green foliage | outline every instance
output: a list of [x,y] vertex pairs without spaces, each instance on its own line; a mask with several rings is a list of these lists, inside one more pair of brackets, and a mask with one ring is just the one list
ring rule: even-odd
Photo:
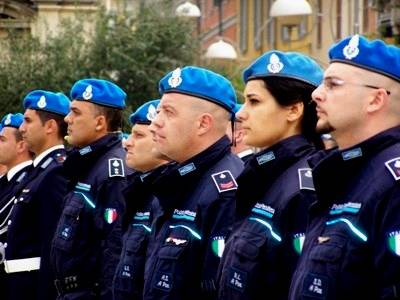
[[45,89],[55,91],[62,91],[68,95],[72,84],[79,79],[87,77],[94,77],[112,80],[124,89],[128,95],[128,106],[126,116],[134,109],[144,102],[158,97],[158,81],[163,75],[179,66],[193,64],[194,59],[197,55],[198,43],[192,35],[193,25],[189,20],[177,18],[172,14],[164,13],[172,10],[168,0],[155,7],[143,6],[137,16],[133,17],[123,13],[111,16],[100,10],[91,22],[95,27],[91,30],[86,30],[83,22],[76,20],[86,20],[87,16],[83,17],[78,15],[72,20],[64,20],[57,35],[48,35],[45,42],[40,42],[38,38],[10,31],[7,39],[0,40],[0,116],[9,112],[22,111],[21,101],[29,91],[36,89]]

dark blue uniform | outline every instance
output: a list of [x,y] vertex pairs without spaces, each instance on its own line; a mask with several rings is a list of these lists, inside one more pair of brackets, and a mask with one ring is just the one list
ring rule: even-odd
[[237,221],[233,232],[228,240],[220,266],[220,288],[219,296],[220,300],[237,299],[287,299],[289,284],[300,254],[307,223],[307,212],[310,204],[316,200],[312,180],[311,170],[306,160],[309,155],[316,152],[303,136],[293,136],[278,143],[254,155],[238,179],[239,187],[237,193]]
[[185,162],[172,167],[154,183],[153,190],[160,203],[162,214],[157,215],[153,224],[152,238],[154,242],[150,248],[151,253],[146,263],[144,299],[171,299],[175,300],[188,299],[214,299],[216,295],[216,274],[225,238],[232,226],[234,210],[234,197],[237,186],[235,179],[242,170],[243,164],[241,160],[230,151],[230,142],[226,136],[204,151]]
[[359,144],[344,150],[333,150],[324,159],[317,156],[310,160],[313,170],[314,182],[318,200],[310,209],[310,225],[307,231],[302,255],[292,281],[290,299],[398,299],[400,292],[400,254],[398,241],[400,236],[400,188],[399,184],[400,174],[400,127],[383,132]]
[[164,171],[167,166],[163,165],[152,171],[144,173],[137,172],[128,178],[129,186],[124,192],[127,206],[123,224],[124,235],[123,238],[123,246],[120,260],[115,273],[113,285],[113,296],[115,300],[128,300],[143,299],[144,269],[146,259],[148,242],[151,230],[151,225],[153,218],[153,204],[156,200],[151,191],[152,182]]
[[5,250],[7,238],[7,222],[9,218],[11,209],[12,209],[14,202],[14,197],[18,192],[21,187],[26,179],[28,174],[32,168],[31,161],[30,164],[25,166],[17,172],[16,172],[9,182],[6,175],[0,178],[0,245],[0,290],[2,291],[2,295],[6,300],[8,295],[4,294],[7,292],[7,288],[4,265],[3,266],[3,261],[5,258]]
[[[65,158],[65,149],[57,149],[46,155],[31,171],[26,180],[20,188],[10,214],[8,225],[5,269],[9,272],[6,276],[9,292],[9,299],[54,299],[56,294],[53,282],[54,278],[49,265],[51,239],[53,235],[62,209],[63,199],[66,193],[66,180],[62,170],[62,164]],[[33,259],[28,263],[23,261],[22,266],[24,270],[19,270],[15,263],[23,259]],[[35,267],[40,261],[40,271]]]
[[69,192],[65,199],[65,205],[54,236],[52,247],[52,261],[56,276],[56,284],[59,295],[58,299],[112,299],[111,290],[113,277],[120,252],[121,242],[121,219],[124,209],[124,202],[122,192],[126,185],[126,176],[129,172],[124,163],[125,152],[118,134],[108,134],[90,145],[80,149],[73,149],[65,161],[64,168],[70,181]]

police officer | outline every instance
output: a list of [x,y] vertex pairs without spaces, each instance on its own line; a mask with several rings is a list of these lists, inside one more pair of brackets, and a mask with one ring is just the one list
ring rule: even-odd
[[125,144],[127,150],[126,159],[127,165],[137,171],[128,178],[129,185],[124,192],[127,205],[126,212],[124,218],[124,233],[122,253],[120,259],[115,275],[114,282],[114,300],[129,300],[142,299],[143,288],[144,268],[146,257],[146,252],[150,233],[153,214],[152,206],[155,199],[151,192],[151,183],[162,171],[167,162],[154,148],[154,143],[152,135],[148,127],[157,114],[156,109],[159,104],[160,100],[152,100],[139,107],[129,118],[132,125],[132,131]]
[[159,151],[177,163],[156,180],[153,185],[153,191],[159,201],[163,214],[156,217],[152,229],[152,238],[155,242],[150,248],[150,257],[146,263],[144,299],[214,299],[216,295],[216,273],[225,239],[233,220],[234,194],[237,187],[235,179],[242,169],[243,162],[230,151],[230,142],[225,133],[229,121],[233,119],[233,109],[236,102],[235,92],[230,82],[220,75],[205,69],[191,66],[177,69],[161,79],[159,85],[162,96],[158,114],[150,126]]
[[122,148],[120,130],[122,115],[122,111],[125,106],[126,93],[115,84],[108,81],[97,79],[84,79],[76,82],[71,89],[71,109],[65,119],[68,125],[68,142],[75,147],[69,154],[64,164],[64,168],[69,181],[69,191],[65,199],[65,205],[54,236],[52,247],[52,261],[56,274],[56,279],[55,283],[59,294],[58,299],[111,299],[112,280],[120,252],[121,232],[121,219],[124,209],[122,191],[126,184],[126,176],[129,172],[124,163],[125,152]]
[[8,227],[4,266],[7,273],[6,279],[9,292],[8,299],[55,299],[55,292],[52,275],[49,265],[49,258],[50,244],[62,207],[62,201],[66,191],[66,181],[62,171],[62,164],[65,158],[65,150],[63,144],[63,138],[66,128],[63,118],[69,110],[70,100],[63,94],[40,90],[34,90],[24,98],[23,105],[25,109],[24,120],[19,129],[30,151],[36,155],[33,161],[33,168],[17,194],[7,222]]
[[[13,197],[26,178],[28,173],[31,169],[32,161],[32,156],[28,149],[26,144],[23,140],[19,128],[23,121],[23,115],[20,113],[13,114],[9,113],[3,118],[0,124],[0,163],[5,165],[8,170],[9,170],[4,177],[0,178],[0,224],[3,224],[0,228],[0,262],[3,263],[5,253],[7,226],[7,220],[15,198]],[[2,292],[2,297],[6,298],[7,286],[5,283],[5,271],[3,265],[0,269],[0,289]]]
[[[231,151],[235,154],[245,162],[251,158],[253,154],[253,149],[249,146],[245,144],[244,139],[244,130],[242,127],[242,123],[236,116],[235,118],[234,126],[233,131],[230,123],[228,126],[226,133],[230,139],[232,144],[231,147]],[[234,111],[235,115],[241,109],[242,105],[238,103],[235,106]]]
[[320,136],[314,131],[317,119],[314,106],[309,105],[312,91],[318,86],[322,79],[323,72],[316,62],[303,54],[292,52],[269,51],[258,58],[244,71],[243,78],[246,84],[244,94],[245,104],[237,114],[244,130],[244,142],[249,145],[263,149],[248,161],[243,172],[239,177],[236,204],[236,224],[226,246],[221,263],[220,290],[219,296],[221,300],[238,299],[287,299],[290,280],[300,253],[306,227],[306,216],[309,205],[316,200],[312,183],[311,172],[306,160],[315,150],[312,142]]
[[343,39],[329,50],[330,64],[325,72],[323,83],[313,92],[313,99],[317,105],[318,120],[317,127],[322,133],[331,131],[338,145],[338,150],[332,151],[325,157],[318,155],[310,159],[318,201],[310,210],[310,225],[307,233],[302,255],[292,281],[290,299],[398,299],[400,294],[400,253],[399,249],[400,225],[399,187],[400,171],[400,105],[400,49],[394,46],[390,46],[379,40],[370,41],[358,35]]

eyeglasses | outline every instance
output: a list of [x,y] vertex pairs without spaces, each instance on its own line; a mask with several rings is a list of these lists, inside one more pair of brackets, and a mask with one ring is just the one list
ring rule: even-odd
[[[374,86],[372,85],[357,83],[348,82],[338,78],[332,77],[327,77],[323,79],[323,81],[322,85],[324,86],[326,90],[331,91],[336,88],[342,86],[346,84],[351,85],[360,86],[375,89],[381,89],[381,87]],[[390,96],[391,92],[385,89],[386,93]]]

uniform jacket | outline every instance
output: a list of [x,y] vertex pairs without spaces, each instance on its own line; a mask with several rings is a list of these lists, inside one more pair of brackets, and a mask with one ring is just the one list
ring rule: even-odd
[[66,193],[67,182],[63,172],[62,165],[65,159],[65,149],[58,149],[51,152],[42,159],[37,166],[32,169],[26,179],[18,188],[9,220],[7,221],[8,227],[7,235],[6,260],[10,260],[40,257],[40,271],[20,272],[7,274],[7,284],[10,292],[9,299],[54,299],[56,294],[53,282],[54,278],[49,263],[51,240],[55,230],[63,205],[63,198]]
[[396,127],[385,131],[359,144],[347,149],[331,151],[327,156],[318,155],[309,160],[313,168],[314,180],[318,201],[310,208],[310,224],[307,232],[302,256],[292,281],[290,299],[392,299],[399,297],[400,271],[400,253],[397,240],[400,236],[400,188],[399,184],[400,174],[400,128]]
[[140,172],[136,172],[128,178],[129,185],[124,192],[126,203],[126,211],[123,223],[123,246],[122,251],[114,277],[113,288],[113,296],[115,300],[134,300],[143,299],[144,271],[144,267],[146,259],[148,243],[150,234],[153,217],[153,205],[156,200],[152,193],[152,184],[157,177],[164,171],[167,166],[163,165],[154,170],[144,173]]
[[292,136],[256,154],[246,165],[245,169],[238,179],[239,187],[237,193],[237,220],[234,230],[227,243],[220,266],[220,289],[219,296],[221,300],[238,299],[287,299],[287,295],[291,277],[300,254],[307,223],[307,212],[309,205],[316,200],[312,180],[311,170],[306,161],[310,154],[316,152],[303,136]]
[[150,247],[150,254],[146,263],[144,299],[155,299],[159,300],[168,299],[178,300],[185,299],[215,299],[216,293],[216,273],[222,251],[225,238],[231,229],[233,221],[234,205],[234,196],[237,186],[235,179],[244,167],[242,161],[230,151],[230,143],[227,137],[224,137],[204,151],[183,163],[172,166],[153,185],[154,192],[160,203],[160,214],[155,217],[152,228],[152,238],[153,242]]
[[120,252],[121,242],[121,219],[124,209],[124,202],[122,192],[126,185],[126,175],[130,172],[124,165],[125,152],[118,134],[108,134],[90,145],[80,149],[74,149],[69,153],[64,165],[65,170],[69,180],[69,191],[65,199],[65,205],[52,242],[52,262],[57,278],[57,286],[61,299],[111,299],[112,280]]

